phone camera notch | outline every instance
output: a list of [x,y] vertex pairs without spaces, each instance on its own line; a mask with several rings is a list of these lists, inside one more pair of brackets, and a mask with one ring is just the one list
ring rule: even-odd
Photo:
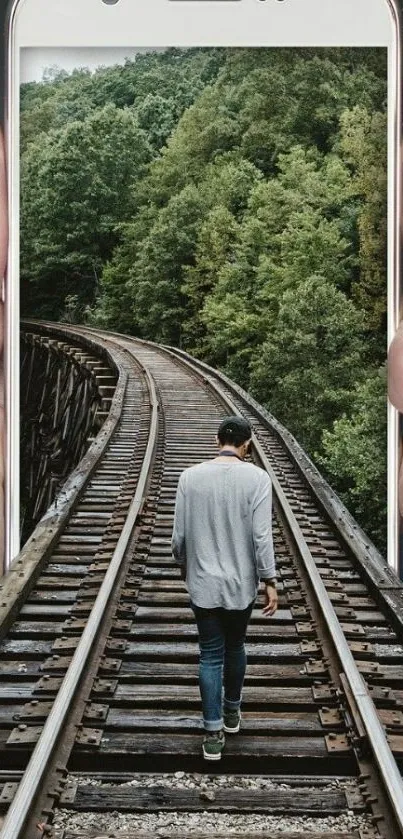
[[114,5],[118,3],[120,1],[118,0],[102,0],[102,2],[106,5]]

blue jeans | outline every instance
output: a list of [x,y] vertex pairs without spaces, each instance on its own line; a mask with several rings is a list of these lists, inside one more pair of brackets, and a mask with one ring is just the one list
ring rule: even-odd
[[241,695],[246,667],[245,636],[254,601],[244,610],[228,610],[221,608],[204,609],[191,603],[194,612],[199,634],[200,657],[199,668],[199,680],[204,726],[207,731],[221,730],[223,726],[223,700],[222,693],[224,685],[224,710],[232,710],[239,709],[241,704]]

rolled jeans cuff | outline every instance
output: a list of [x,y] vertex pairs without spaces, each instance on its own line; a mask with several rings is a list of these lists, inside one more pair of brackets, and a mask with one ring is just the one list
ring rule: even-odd
[[224,710],[239,710],[239,709],[241,705],[241,699],[237,701],[233,701],[227,700],[224,696]]
[[207,720],[203,719],[204,729],[207,731],[213,732],[216,731],[220,731],[223,727],[223,718],[222,718],[218,720]]

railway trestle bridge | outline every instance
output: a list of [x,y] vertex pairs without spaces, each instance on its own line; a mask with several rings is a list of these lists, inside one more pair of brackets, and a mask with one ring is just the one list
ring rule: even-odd
[[[252,398],[223,375],[178,350],[95,329],[33,322],[22,325],[22,522],[25,545],[0,583],[0,839],[107,839],[123,835],[129,839],[151,839],[156,835],[178,839],[241,836],[251,839],[395,839],[403,835],[403,586],[289,433]],[[239,412],[248,418],[253,430],[252,460],[272,476],[274,495],[273,531],[279,579],[279,610],[272,619],[262,617],[260,595],[248,629],[248,664],[241,733],[229,736],[220,763],[205,765],[201,757],[201,725],[197,675],[197,634],[184,583],[172,560],[170,546],[175,490],[182,469],[215,454],[214,431],[222,415]]]

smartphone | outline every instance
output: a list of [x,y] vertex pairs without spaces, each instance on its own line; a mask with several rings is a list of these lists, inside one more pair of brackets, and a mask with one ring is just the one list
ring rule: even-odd
[[[20,491],[19,342],[20,288],[23,316],[100,323],[164,343],[176,343],[222,368],[269,407],[320,464],[343,499],[350,498],[369,525],[376,492],[367,488],[364,471],[371,446],[377,457],[376,419],[359,427],[368,405],[379,404],[379,374],[399,320],[400,20],[395,0],[148,0],[16,0],[9,9],[6,104],[10,231],[6,304],[6,391],[7,395],[6,470],[6,569],[20,549],[19,504]],[[399,572],[397,495],[398,449],[397,411],[388,405],[388,450],[377,465],[377,487],[388,484],[387,556],[389,565]],[[145,257],[160,237],[164,253],[152,255],[154,271],[180,299],[175,315],[164,318],[163,286],[149,282],[153,307],[141,283]],[[116,279],[120,255],[143,254],[121,296]],[[187,228],[182,257],[170,276],[163,254],[178,259],[175,229]],[[303,353],[313,334],[316,348],[303,367]],[[323,321],[315,326],[309,321],[313,311],[323,306]],[[318,415],[313,434],[309,403],[315,402]],[[103,186],[110,196],[111,218],[101,196]],[[81,245],[76,239],[81,222],[85,227]],[[363,436],[372,434],[370,446],[362,448]],[[99,159],[99,179],[93,167]]]

